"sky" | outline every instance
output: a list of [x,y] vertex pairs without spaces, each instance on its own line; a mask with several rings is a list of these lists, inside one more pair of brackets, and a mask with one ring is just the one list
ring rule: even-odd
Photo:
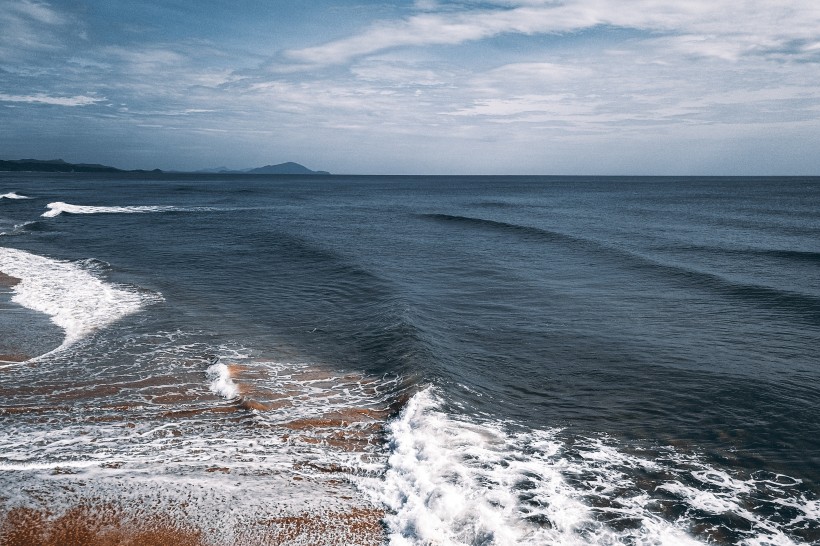
[[124,168],[192,170],[222,166],[238,169],[291,161],[336,173],[393,174],[784,175],[820,175],[820,3],[816,0],[493,0],[478,1],[260,0],[0,0],[0,159],[33,158],[102,163]]

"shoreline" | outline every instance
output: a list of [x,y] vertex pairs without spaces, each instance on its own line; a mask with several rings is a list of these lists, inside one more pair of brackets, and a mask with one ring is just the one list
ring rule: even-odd
[[[63,419],[74,407],[97,409],[83,418],[81,427],[97,427],[133,439],[135,447],[102,457],[86,456],[87,461],[70,461],[54,452],[52,460],[32,459],[7,465],[3,482],[34,492],[26,502],[0,494],[0,543],[28,546],[139,544],[147,546],[252,546],[257,545],[378,546],[386,543],[385,508],[356,483],[368,478],[383,454],[374,444],[380,442],[393,398],[384,399],[381,379],[314,366],[245,359],[214,364],[203,354],[185,378],[187,367],[175,369],[183,376],[124,377],[115,387],[82,381],[73,387],[55,379],[31,386],[37,393],[24,403],[0,411],[12,419]],[[134,400],[116,400],[118,389],[139,390],[152,401],[153,407],[133,405]],[[85,438],[102,446],[107,432]],[[158,438],[145,440],[145,430],[163,430]],[[165,453],[156,459],[150,446]],[[72,432],[62,438],[80,438]],[[193,392],[187,385],[202,385]]]

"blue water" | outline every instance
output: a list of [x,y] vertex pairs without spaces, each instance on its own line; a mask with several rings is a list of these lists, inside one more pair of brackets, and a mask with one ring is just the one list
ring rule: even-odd
[[[371,504],[387,507],[386,532],[391,543],[430,543],[432,532],[444,544],[569,543],[640,543],[801,544],[820,540],[820,359],[820,178],[403,177],[2,174],[0,194],[13,191],[31,199],[0,199],[0,246],[69,265],[141,299],[139,307],[91,327],[55,325],[49,314],[12,300],[17,286],[0,294],[0,353],[45,357],[5,368],[0,425],[8,441],[65,429],[65,419],[102,419],[117,407],[128,407],[147,422],[163,423],[176,393],[185,409],[230,403],[235,393],[209,389],[214,362],[241,362],[258,400],[275,400],[271,366],[292,362],[385,383],[372,403],[385,406],[384,429],[370,440],[374,466],[345,479]],[[262,437],[264,409],[244,406],[247,415],[209,413],[207,427],[228,427],[236,437]],[[84,443],[82,448],[16,450],[0,462],[84,460],[98,452]],[[456,487],[464,515],[449,519],[432,498]],[[12,464],[0,480],[35,485],[46,478]],[[407,476],[436,467],[426,456],[447,462],[448,470],[428,475],[434,495]],[[498,436],[472,453],[459,434],[468,428]],[[160,466],[125,454],[131,438],[105,447],[125,465]],[[209,436],[201,420],[178,420],[180,434]],[[583,518],[556,512],[557,496],[585,507]],[[390,457],[404,447],[419,450],[418,470]],[[73,327],[78,340],[55,351]],[[48,203],[131,209],[73,209]],[[54,290],[81,289],[82,277]],[[504,474],[517,463],[541,467]],[[544,485],[553,478],[563,484],[560,494]],[[503,507],[501,521],[480,515]],[[413,507],[394,498],[414,499],[428,499]],[[107,483],[99,472],[82,479]],[[436,520],[436,529],[425,532],[423,522]],[[503,489],[509,500],[490,498]],[[191,456],[183,445],[175,457]]]

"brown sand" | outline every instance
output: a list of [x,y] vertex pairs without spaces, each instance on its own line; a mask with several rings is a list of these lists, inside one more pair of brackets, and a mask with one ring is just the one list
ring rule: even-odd
[[282,545],[294,542],[305,544],[369,545],[376,546],[384,544],[384,530],[382,524],[384,512],[377,509],[355,508],[346,513],[303,514],[277,518],[259,522],[273,527],[264,544]]
[[32,358],[24,354],[16,353],[10,354],[0,354],[0,362],[24,362]]
[[[59,516],[28,508],[19,508],[9,511],[0,522],[0,544],[7,546],[203,546],[210,544],[220,544],[219,535],[208,541],[202,531],[180,525],[167,516],[158,514],[148,516],[132,514],[112,505],[82,505],[71,509]],[[289,544],[378,546],[384,542],[384,530],[381,522],[385,512],[372,508],[353,508],[344,513],[334,512],[305,513],[278,517],[258,521],[241,530],[232,543],[236,546],[264,545],[279,546]]]
[[18,284],[21,280],[17,278],[10,276],[0,271],[0,287],[10,288]]
[[109,506],[95,507],[81,506],[76,507],[57,517],[50,517],[47,513],[31,509],[19,508],[9,512],[0,526],[0,545],[9,546],[203,546],[201,531],[180,528],[167,518],[159,515],[139,520],[125,517],[116,509]]

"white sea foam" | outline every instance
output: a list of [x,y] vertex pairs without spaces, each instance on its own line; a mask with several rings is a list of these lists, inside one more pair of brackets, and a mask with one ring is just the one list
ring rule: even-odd
[[15,192],[8,192],[10,193],[0,194],[0,199],[10,199],[15,200],[30,199],[30,197],[18,194]]
[[62,213],[79,214],[122,213],[147,213],[166,212],[180,210],[176,207],[170,206],[86,206],[70,204],[62,202],[52,202],[47,205],[48,211],[40,215],[43,217],[56,217]]
[[65,331],[65,338],[58,350],[65,349],[96,330],[103,328],[123,317],[136,312],[149,302],[161,299],[160,295],[139,293],[135,290],[105,282],[81,266],[71,262],[47,258],[16,249],[0,248],[0,271],[21,280],[13,288],[12,301],[20,305],[49,315],[54,323]]
[[[385,462],[375,428],[371,433],[373,442],[339,444],[347,435],[361,436],[335,419],[345,410],[350,420],[367,406],[382,407],[393,382],[351,374],[336,374],[310,365],[251,360],[243,347],[199,343],[197,333],[161,332],[115,339],[103,336],[94,340],[96,353],[70,356],[73,369],[94,370],[108,364],[132,379],[120,376],[118,395],[96,395],[96,385],[57,390],[80,411],[48,410],[49,421],[41,419],[44,406],[57,405],[56,396],[20,395],[15,400],[33,411],[20,413],[0,430],[0,492],[0,513],[22,506],[42,509],[58,516],[85,504],[96,507],[116,506],[125,517],[148,518],[156,514],[181,527],[201,529],[205,544],[243,546],[283,542],[281,533],[287,533],[289,545],[379,544],[378,507],[364,499],[351,480],[372,471],[375,477]],[[241,389],[240,396],[276,394],[290,420],[262,417],[277,411],[249,412],[237,407],[234,412],[209,411],[237,406],[231,390],[232,382]],[[47,384],[55,385],[48,369],[64,369],[58,358],[48,366],[26,367],[19,372],[34,379],[48,375]],[[369,527],[356,531],[355,518],[363,518]],[[86,400],[76,395],[87,387],[92,391]],[[321,417],[310,423],[292,422],[305,417]],[[306,522],[306,529],[294,529],[291,522]],[[215,401],[211,389],[230,400]]]
[[209,367],[207,371],[208,375],[211,380],[210,386],[210,390],[228,400],[232,400],[239,396],[239,390],[237,386],[233,381],[230,374],[230,370],[228,366],[222,363],[216,363]]
[[[568,445],[559,429],[513,431],[502,423],[456,417],[443,411],[435,390],[429,389],[415,395],[389,429],[391,451],[383,484],[364,482],[362,487],[389,510],[386,520],[391,546],[484,544],[503,545],[591,545],[631,544],[640,545],[694,545],[703,543],[688,534],[688,529],[715,524],[709,518],[723,517],[742,518],[749,523],[738,545],[799,545],[786,532],[797,530],[808,520],[816,525],[818,503],[788,489],[800,481],[793,480],[782,487],[783,498],[768,497],[766,503],[795,510],[799,515],[792,521],[775,521],[765,509],[758,511],[748,500],[773,486],[763,478],[739,479],[700,462],[694,456],[680,457],[672,448],[659,458],[627,454],[607,438],[576,438]],[[686,506],[684,515],[666,519],[662,504]],[[635,477],[655,475],[650,483],[637,482]]]
[[[562,463],[553,461],[561,446],[551,430],[527,437],[507,434],[500,426],[490,423],[478,424],[454,419],[439,409],[439,401],[430,389],[414,396],[390,428],[393,451],[381,489],[373,492],[391,511],[386,519],[391,545],[400,546],[428,544],[448,545],[475,544],[586,544],[585,540],[576,531],[593,522],[589,509],[562,477]],[[686,536],[675,534],[675,538],[685,541]]]
[[83,460],[81,461],[67,461],[55,462],[33,463],[0,463],[0,471],[8,472],[9,471],[24,471],[51,470],[68,468],[79,469],[91,468],[100,466],[100,460]]

